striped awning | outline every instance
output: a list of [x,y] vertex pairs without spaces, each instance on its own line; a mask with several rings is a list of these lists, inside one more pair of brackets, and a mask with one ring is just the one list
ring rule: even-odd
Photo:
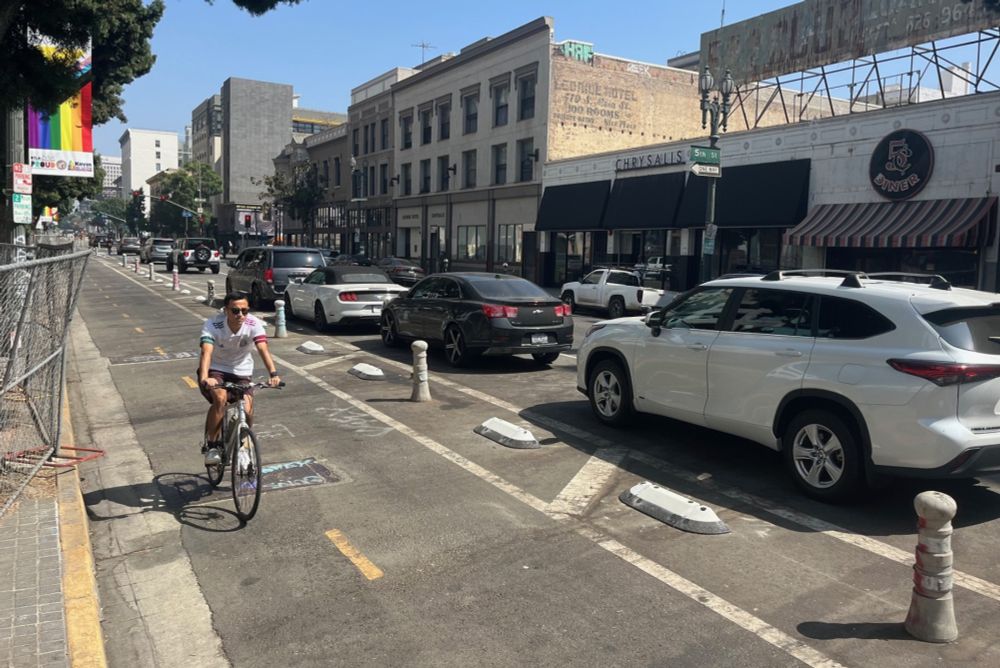
[[811,209],[805,219],[785,235],[785,243],[792,245],[830,247],[912,248],[977,246],[979,242],[980,225],[987,217],[997,198],[946,199],[917,201],[819,205]]

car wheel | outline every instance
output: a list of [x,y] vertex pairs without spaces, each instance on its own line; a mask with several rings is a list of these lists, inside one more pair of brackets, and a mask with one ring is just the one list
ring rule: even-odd
[[533,359],[537,362],[542,365],[549,365],[557,360],[559,356],[559,352],[552,352],[548,353],[536,353],[532,354]]
[[219,274],[220,270],[220,266],[218,265],[216,265],[212,267],[212,273],[215,274]]
[[260,294],[260,289],[254,284],[251,289],[249,303],[250,307],[255,310],[260,310],[262,307],[262,298]]
[[172,273],[174,268],[174,265],[172,261],[168,260],[166,263],[166,270],[168,273]]
[[619,296],[611,297],[608,308],[609,317],[613,319],[624,317],[626,314],[624,299]]
[[456,325],[451,325],[446,329],[444,337],[444,346],[446,359],[451,366],[456,367],[461,367],[467,365],[472,356],[466,344],[464,336],[460,328]]
[[291,299],[287,292],[284,296],[285,310],[286,319],[293,320],[295,317]]
[[227,277],[225,284],[225,289],[227,294],[231,292],[232,292],[232,287],[230,282],[228,278]]
[[390,311],[382,314],[380,325],[380,333],[383,344],[387,347],[400,347],[401,343],[395,318]]
[[179,263],[178,266],[178,272],[181,273],[186,273],[188,268],[187,265],[183,264],[184,263]]
[[825,501],[837,501],[846,499],[859,490],[862,481],[861,450],[854,434],[844,420],[834,413],[824,410],[807,410],[794,417],[786,429],[783,438],[783,456],[795,482],[808,496]]
[[631,417],[633,409],[630,383],[626,374],[620,363],[614,360],[608,359],[600,362],[595,366],[590,376],[588,392],[592,409],[598,419],[605,424],[614,425],[620,425],[624,423]]
[[321,333],[325,331],[328,325],[325,310],[321,302],[317,301],[314,308],[314,323],[316,331]]
[[566,304],[570,306],[571,312],[576,312],[575,294],[571,291],[567,291],[561,294],[561,301]]

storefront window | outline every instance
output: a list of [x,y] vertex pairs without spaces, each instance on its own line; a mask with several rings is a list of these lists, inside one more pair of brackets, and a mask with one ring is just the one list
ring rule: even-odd
[[765,273],[779,268],[783,228],[763,228],[759,229],[720,229],[718,245],[720,249],[720,273]]
[[498,225],[497,254],[496,260],[499,262],[521,263],[521,241],[523,225],[519,224]]
[[486,226],[457,226],[457,260],[476,261],[481,261],[486,259]]

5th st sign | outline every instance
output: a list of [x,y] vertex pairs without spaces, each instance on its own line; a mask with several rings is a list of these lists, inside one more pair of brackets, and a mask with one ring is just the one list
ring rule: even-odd
[[705,165],[719,165],[721,161],[721,150],[718,148],[698,146],[690,146],[690,159],[692,163],[699,163]]

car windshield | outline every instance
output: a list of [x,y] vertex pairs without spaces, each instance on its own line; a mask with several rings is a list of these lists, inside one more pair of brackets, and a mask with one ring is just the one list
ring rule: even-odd
[[138,239],[136,238],[127,238],[123,239],[123,244],[136,244],[138,243]]
[[208,238],[189,238],[186,243],[188,248],[194,248],[198,246],[203,245],[208,247],[212,249],[216,249],[216,243],[214,239]]
[[295,268],[318,267],[324,266],[322,255],[319,251],[275,251],[273,264],[275,268]]
[[506,300],[550,300],[554,298],[532,282],[518,278],[502,278],[486,276],[480,277],[465,277],[478,294],[485,299]]
[[173,245],[173,239],[161,239],[157,238],[152,240],[153,245]]
[[340,271],[327,273],[326,284],[350,284],[373,283],[393,283],[386,274],[380,271],[367,268],[363,271]]
[[384,264],[391,266],[418,267],[419,269],[419,265],[414,262],[410,260],[398,258],[391,258],[383,261]]
[[992,305],[980,307],[963,307],[949,308],[922,315],[928,321],[943,339],[953,346],[966,350],[991,354],[1000,354],[1000,306]]

